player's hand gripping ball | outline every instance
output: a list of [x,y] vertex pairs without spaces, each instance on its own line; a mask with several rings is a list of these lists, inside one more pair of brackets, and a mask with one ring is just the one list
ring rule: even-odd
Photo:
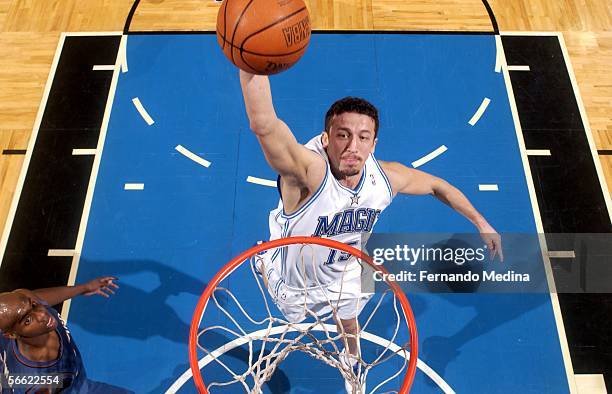
[[308,45],[311,33],[310,22],[308,11],[303,0],[224,0],[218,12],[216,32],[218,41],[226,57],[239,68],[254,74],[267,75],[279,73],[294,65],[303,55]]

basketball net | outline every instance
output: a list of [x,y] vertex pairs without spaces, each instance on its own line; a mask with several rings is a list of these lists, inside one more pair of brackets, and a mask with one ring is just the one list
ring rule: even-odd
[[[260,244],[236,257],[221,270],[209,284],[201,297],[192,321],[189,347],[191,368],[198,391],[204,393],[220,391],[229,386],[241,386],[245,392],[259,394],[283,361],[293,352],[301,352],[339,371],[348,390],[355,394],[386,392],[408,393],[416,371],[417,353],[417,334],[412,312],[405,296],[394,282],[385,283],[387,288],[371,294],[371,298],[355,298],[359,312],[366,302],[371,306],[358,317],[358,329],[352,333],[346,332],[338,317],[338,305],[348,297],[344,287],[344,276],[359,263],[364,271],[385,271],[383,267],[375,265],[366,254],[347,245],[327,239],[306,237],[291,237]],[[305,278],[308,263],[312,272],[316,272],[316,262],[306,250],[318,245],[348,253],[352,256],[344,266],[338,291],[330,292],[329,285],[321,284],[319,278],[314,276],[315,286],[297,288],[299,302],[291,304],[305,318],[298,323],[290,321],[280,312],[274,303],[275,293],[267,289],[258,268],[263,260],[261,253],[272,253],[287,246],[300,247],[299,267]],[[372,334],[367,331],[376,321],[383,322],[388,338]],[[257,292],[245,292],[245,272],[256,286]],[[376,350],[365,352],[362,345],[364,341],[376,344]],[[234,284],[234,292],[228,279],[232,273],[241,277]],[[317,311],[310,309],[314,292],[317,296]],[[356,351],[349,355],[350,341],[356,342]],[[375,381],[369,382],[367,377],[378,368]],[[396,344],[398,338],[410,338],[406,344]],[[253,293],[257,293],[259,302],[253,303]],[[255,305],[263,305],[255,311],[248,311]],[[236,362],[236,354],[240,354],[241,362]],[[224,343],[219,343],[219,338],[227,339]],[[216,372],[206,372],[211,366]],[[248,302],[241,302],[241,296]]]

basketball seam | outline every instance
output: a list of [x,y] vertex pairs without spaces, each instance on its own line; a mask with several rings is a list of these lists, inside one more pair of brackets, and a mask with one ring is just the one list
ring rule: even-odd
[[222,36],[223,38],[223,46],[222,48],[224,51],[226,42],[225,36],[226,38],[227,22],[227,4],[229,0],[225,0],[223,4],[224,10],[224,19],[223,17],[224,25],[224,31]]
[[[216,34],[221,37],[224,43],[228,43],[227,44],[229,48],[231,54],[232,52],[232,63],[236,64],[235,63],[233,57],[233,50],[238,48],[231,43],[229,43],[223,35],[217,30],[216,29]],[[260,71],[253,67],[245,61],[242,59],[246,66],[250,68],[256,74],[260,72]],[[252,54],[259,55],[261,54],[254,53]],[[266,55],[261,55],[264,56],[268,56]]]
[[233,49],[234,45],[234,41],[237,30],[241,20],[247,10],[254,1],[255,0],[250,0],[248,4],[243,8],[239,16],[236,21],[233,31],[231,43],[230,44],[232,48],[231,53],[231,58],[233,63],[235,63],[234,58]]
[[[254,69],[246,60],[244,57],[244,46],[247,41],[254,36],[261,33],[266,30],[279,24],[288,19],[289,19],[305,10],[307,11],[305,6],[290,14],[283,17],[277,20],[273,23],[269,25],[264,27],[257,31],[252,33],[243,40],[239,48],[240,52],[240,57],[243,62],[244,63],[251,68]],[[307,44],[292,53],[285,54],[280,56],[286,56],[290,54],[296,53],[304,49],[307,45]]]
[[[240,49],[242,53],[242,51],[244,47],[244,45],[249,39],[258,34],[294,16],[305,10],[307,11],[307,7],[303,7],[299,9],[288,15],[287,15],[264,27],[259,30],[252,33],[244,39],[240,45]],[[233,40],[232,43],[233,45]]]
[[[308,44],[306,44],[297,50],[293,52],[285,54],[279,55],[262,55],[265,56],[269,57],[276,56],[285,56],[293,54],[301,51],[306,48]],[[255,68],[250,65],[246,60],[244,57],[243,52],[242,50],[240,53],[240,55],[242,60],[246,65],[255,70]],[[260,70],[259,72],[265,72],[265,68],[263,71]],[[253,53],[251,53],[257,55],[259,54]],[[247,53],[250,53],[248,52],[244,51]]]
[[[275,57],[286,56],[294,54],[300,51],[309,45],[307,44],[306,44],[301,47],[291,52],[284,53],[280,54],[269,54],[251,51],[243,48],[242,51],[248,54],[265,57]],[[216,33],[220,35],[222,39],[226,42],[224,36],[222,36],[220,32],[216,30]],[[233,48],[240,49],[240,48],[229,43],[228,42],[228,46],[232,46]]]

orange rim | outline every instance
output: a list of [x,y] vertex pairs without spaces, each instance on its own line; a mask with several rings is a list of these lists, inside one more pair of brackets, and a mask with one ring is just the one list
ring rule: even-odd
[[[384,267],[374,264],[370,256],[358,249],[340,242],[329,239],[314,237],[287,237],[259,244],[247,250],[234,258],[221,269],[211,280],[198,301],[191,323],[189,338],[189,362],[195,385],[199,393],[207,394],[208,393],[199,369],[197,351],[198,331],[203,313],[214,290],[220,282],[253,255],[268,249],[294,244],[313,244],[330,247],[348,253],[365,261],[374,269],[384,273],[389,273]],[[386,281],[399,301],[410,332],[410,357],[407,369],[399,393],[404,394],[408,393],[413,382],[416,371],[418,356],[418,339],[415,319],[407,297],[396,283],[392,281]]]

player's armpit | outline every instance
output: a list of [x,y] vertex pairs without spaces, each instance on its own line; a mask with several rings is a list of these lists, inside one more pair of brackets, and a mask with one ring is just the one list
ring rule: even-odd
[[317,154],[298,143],[288,126],[281,119],[277,119],[267,127],[270,127],[265,134],[256,134],[267,161],[272,168],[288,181],[308,187],[309,189],[316,188],[324,176],[325,168],[323,159]]

